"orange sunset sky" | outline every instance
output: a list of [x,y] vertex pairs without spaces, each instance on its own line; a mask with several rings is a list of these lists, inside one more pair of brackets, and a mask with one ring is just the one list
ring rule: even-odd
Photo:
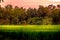
[[54,4],[55,5],[60,4],[60,0],[4,0],[4,2],[0,3],[1,6],[3,7],[8,4],[10,4],[14,6],[17,6],[27,8],[29,7],[36,8],[40,5],[46,6],[50,4]]

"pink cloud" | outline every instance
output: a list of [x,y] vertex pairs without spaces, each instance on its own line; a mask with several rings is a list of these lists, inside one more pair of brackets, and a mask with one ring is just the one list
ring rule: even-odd
[[50,1],[46,0],[4,0],[4,3],[0,3],[0,5],[4,6],[8,4],[10,4],[14,6],[25,7],[25,8],[32,7],[38,7],[38,5],[44,5],[45,6],[49,4],[57,4],[53,2],[52,2],[49,0]]

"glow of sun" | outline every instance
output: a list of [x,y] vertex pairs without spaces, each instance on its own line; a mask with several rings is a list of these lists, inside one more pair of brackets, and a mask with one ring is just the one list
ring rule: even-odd
[[60,2],[60,0],[51,0],[54,2]]

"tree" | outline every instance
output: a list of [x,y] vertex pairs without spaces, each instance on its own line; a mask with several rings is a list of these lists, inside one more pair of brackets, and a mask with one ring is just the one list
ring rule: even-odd
[[4,2],[4,0],[0,0],[0,4],[2,2]]
[[44,7],[40,5],[39,6],[39,7],[37,11],[39,17],[43,17],[43,19],[45,15],[44,11]]
[[34,17],[34,13],[32,8],[28,8],[30,9],[27,9],[27,14],[29,18],[30,18]]
[[52,18],[47,16],[43,19],[42,24],[45,25],[52,25]]
[[33,12],[34,17],[37,17],[38,16],[37,11],[36,7],[35,9],[34,7]]
[[60,9],[56,9],[52,11],[52,15],[51,15],[53,19],[52,22],[53,20],[53,24],[60,24],[59,21],[60,23]]
[[35,25],[41,25],[42,23],[42,18],[36,17],[32,17],[34,18],[29,18],[28,20],[28,24]]

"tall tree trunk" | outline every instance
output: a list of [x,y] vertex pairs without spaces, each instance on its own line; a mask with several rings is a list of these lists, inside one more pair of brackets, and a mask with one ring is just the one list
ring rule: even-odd
[[2,2],[4,2],[4,0],[0,0],[0,4]]

